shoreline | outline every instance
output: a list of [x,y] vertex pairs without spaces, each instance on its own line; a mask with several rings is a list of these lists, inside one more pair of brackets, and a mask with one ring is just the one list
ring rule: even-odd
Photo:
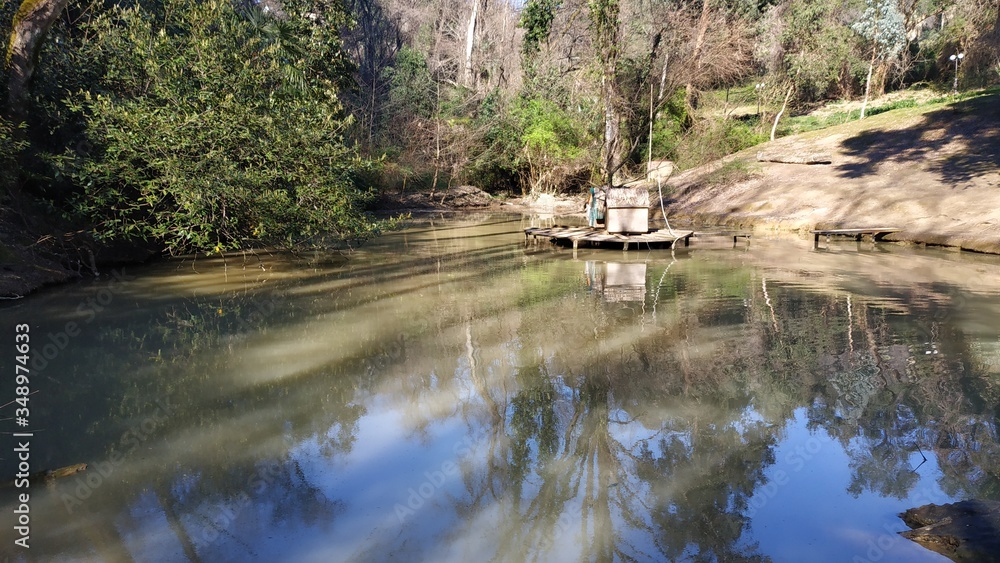
[[[882,240],[1000,255],[1000,102],[1000,95],[989,94],[948,104],[895,110],[845,124],[764,143],[670,178],[660,186],[653,182],[632,183],[651,190],[650,223],[663,222],[659,194],[669,220],[690,225],[712,225],[763,233],[808,236],[809,230],[890,227],[901,229]],[[18,299],[43,288],[83,278],[107,267],[144,263],[157,257],[147,249],[122,245],[105,247],[80,232],[32,236],[53,228],[21,216],[9,208],[0,211],[0,301]],[[373,204],[379,214],[438,212],[491,212],[583,217],[584,194],[495,197],[474,186],[455,186],[429,192],[380,194]]]
[[[679,223],[685,228],[701,228],[708,225],[750,231],[756,234],[772,234],[792,238],[808,238],[812,236],[809,231],[816,228],[838,228],[837,224],[829,223],[805,224],[801,219],[760,214],[738,214],[713,211],[711,207],[688,201],[665,198],[664,204],[668,211],[668,219],[675,225]],[[0,274],[0,301],[20,299],[43,289],[83,279],[93,274],[84,273],[84,266],[75,272],[52,259],[23,249],[17,263],[4,265]],[[477,213],[549,214],[565,217],[585,217],[580,208],[582,196],[556,196],[540,205],[530,198],[519,198],[475,206],[436,205],[431,207],[383,209],[387,213],[412,213],[416,215],[431,213]],[[1000,237],[975,239],[962,232],[958,234],[926,233],[903,227],[903,231],[886,235],[882,240],[889,242],[949,248],[959,251],[1000,255]],[[158,257],[146,257],[133,260],[96,261],[95,267],[105,269],[115,266],[144,264]],[[650,205],[650,223],[663,223],[663,218],[659,206]],[[61,257],[69,261],[69,255]]]
[[[57,236],[44,236],[32,241],[27,232],[9,228],[0,233],[0,259],[4,260],[0,268],[0,303],[18,300],[44,289],[88,278],[96,278],[95,273],[115,267],[145,264],[162,257],[138,248],[102,247],[92,249],[93,241],[76,244],[56,244]],[[535,213],[549,213],[562,216],[581,214],[583,196],[544,196],[540,198],[514,198],[499,201],[477,188],[462,186],[439,191],[435,194],[421,193],[406,194],[405,198],[384,198],[385,207],[379,210],[380,215],[439,213],[472,213],[476,212],[524,214]],[[15,221],[6,213],[6,226],[11,227]]]
[[[895,226],[901,231],[885,236],[884,240],[954,248],[981,253],[1000,254],[1000,112],[997,95],[986,95],[946,105],[903,109],[817,131],[778,139],[740,152],[713,163],[678,174],[663,184],[663,202],[668,218],[713,223],[761,232],[786,232],[805,233],[814,229],[840,229]],[[662,216],[657,202],[650,206],[651,217]],[[657,183],[645,183],[655,195]]]

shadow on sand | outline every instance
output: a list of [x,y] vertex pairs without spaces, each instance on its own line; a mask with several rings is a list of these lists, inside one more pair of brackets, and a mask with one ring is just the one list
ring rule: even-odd
[[[845,154],[863,159],[859,162],[846,163],[837,167],[842,178],[857,178],[875,173],[878,165],[888,161],[904,164],[926,164],[927,170],[940,176],[943,182],[953,185],[964,183],[979,175],[1000,170],[1000,108],[997,95],[986,95],[960,101],[945,108],[928,113],[914,126],[899,130],[878,129],[865,131],[845,140],[842,144]],[[948,150],[953,143],[958,150]]]

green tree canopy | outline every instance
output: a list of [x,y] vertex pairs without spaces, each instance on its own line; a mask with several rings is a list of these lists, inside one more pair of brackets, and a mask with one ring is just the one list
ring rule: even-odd
[[354,173],[369,166],[345,144],[342,134],[349,122],[336,96],[345,65],[334,30],[343,16],[333,10],[318,20],[296,12],[294,3],[287,3],[280,21],[251,8],[240,11],[229,1],[190,2],[167,0],[157,18],[141,7],[118,7],[92,21],[87,29],[96,39],[85,48],[105,73],[94,91],[74,95],[73,108],[84,113],[89,137],[99,154],[76,173],[85,190],[76,207],[99,222],[98,232],[110,237],[135,237],[157,241],[173,252],[228,249],[257,245],[291,245],[315,243],[325,235],[356,236],[368,234],[379,226],[360,211],[368,193],[353,181]]
[[850,27],[875,46],[878,56],[882,58],[890,58],[898,54],[906,44],[906,34],[903,17],[899,11],[895,0],[867,0],[865,9],[860,18]]

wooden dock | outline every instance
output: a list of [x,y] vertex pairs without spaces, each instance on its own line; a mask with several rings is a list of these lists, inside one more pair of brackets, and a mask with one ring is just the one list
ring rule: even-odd
[[679,241],[683,241],[684,246],[689,246],[689,239],[695,232],[686,230],[680,231],[658,230],[640,234],[612,234],[605,231],[586,226],[556,226],[552,227],[532,227],[524,230],[526,243],[530,237],[549,239],[556,243],[571,243],[573,248],[577,249],[581,242],[595,247],[622,246],[626,252],[633,244],[637,249],[646,244],[649,248],[671,248]]
[[831,236],[852,236],[858,241],[862,240],[862,236],[870,236],[875,241],[888,234],[903,230],[901,228],[891,227],[871,227],[869,228],[835,229],[817,230],[810,231],[814,236],[814,246],[819,245],[820,236],[826,236],[827,242],[829,242]]
[[696,238],[703,237],[711,237],[716,236],[723,237],[732,237],[734,246],[736,245],[739,238],[744,238],[749,245],[752,233],[748,231],[730,230],[721,230],[719,231],[695,231],[692,236]]

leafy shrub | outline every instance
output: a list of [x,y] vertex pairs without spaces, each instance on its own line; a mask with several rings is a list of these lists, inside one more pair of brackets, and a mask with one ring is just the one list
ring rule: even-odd
[[528,184],[533,192],[554,192],[561,188],[569,177],[575,175],[580,167],[589,168],[589,161],[587,124],[581,115],[574,115],[551,101],[543,99],[526,99],[515,107],[513,114],[519,129],[520,158],[526,165],[528,172]]
[[0,197],[5,196],[7,191],[13,188],[18,181],[18,165],[15,157],[19,152],[25,148],[25,142],[16,139],[13,125],[7,121],[0,117]]
[[500,90],[495,89],[483,99],[476,113],[473,126],[476,132],[475,139],[470,149],[470,162],[465,171],[466,178],[470,183],[490,192],[512,191],[519,190],[521,177],[527,173],[520,158],[520,125],[507,108]]
[[161,242],[170,252],[231,249],[255,245],[311,244],[330,234],[355,237],[373,233],[379,226],[360,211],[369,194],[355,179],[370,166],[345,145],[340,135],[347,124],[336,96],[342,58],[335,30],[296,15],[287,3],[288,19],[276,20],[254,9],[239,13],[231,2],[176,2],[168,2],[162,17],[152,18],[140,8],[117,8],[89,24],[95,40],[88,52],[107,70],[96,94],[84,92],[74,98],[74,109],[87,115],[88,134],[98,155],[76,173],[87,193],[76,201],[76,210],[98,222],[100,235],[111,238],[139,238]]
[[908,98],[899,100],[868,110],[866,115],[870,116],[898,109],[915,107],[919,104],[913,99]]
[[551,192],[566,188],[578,182],[581,175],[589,176],[592,155],[593,139],[588,129],[588,122],[583,112],[572,112],[547,99],[537,98],[516,98],[505,105],[499,91],[495,91],[485,98],[472,125],[476,132],[476,141],[470,151],[470,164],[466,171],[467,180],[492,192],[519,186],[522,192]]
[[768,135],[752,122],[748,123],[738,120],[728,119],[721,121],[705,121],[697,123],[678,140],[675,161],[679,169],[686,169],[701,165],[768,140]]

